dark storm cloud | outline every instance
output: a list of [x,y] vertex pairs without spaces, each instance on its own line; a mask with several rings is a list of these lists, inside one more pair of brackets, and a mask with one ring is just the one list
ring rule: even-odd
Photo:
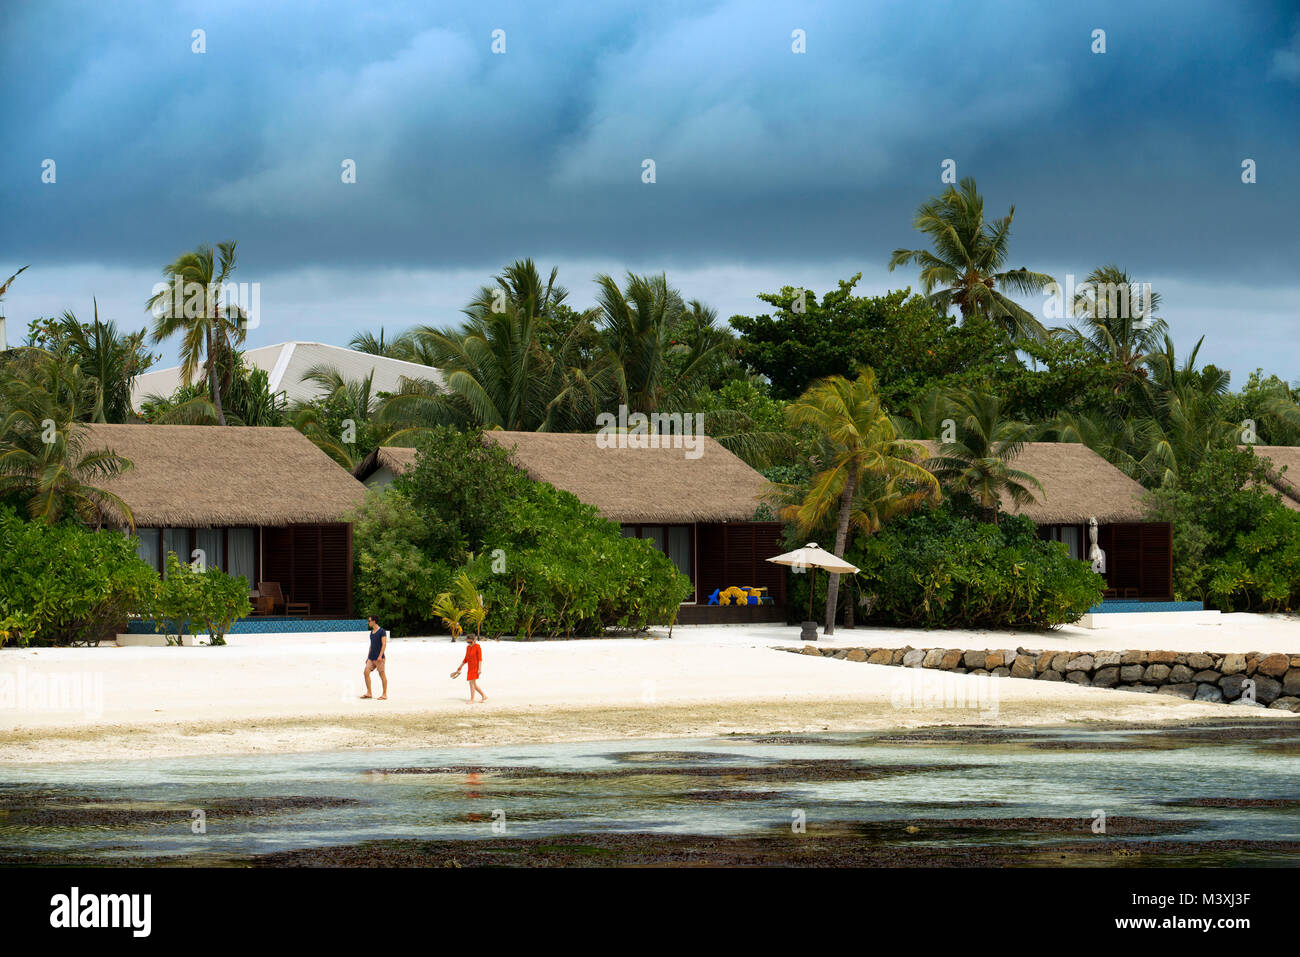
[[[7,92],[10,141],[0,160],[5,192],[4,258],[157,265],[200,240],[232,236],[266,269],[316,264],[421,266],[491,263],[545,249],[555,256],[792,261],[853,257],[879,263],[892,247],[914,242],[908,223],[916,204],[939,188],[939,162],[948,157],[978,179],[993,212],[1017,203],[1016,256],[1091,265],[1111,258],[1161,272],[1232,268],[1237,279],[1269,276],[1295,260],[1296,26],[1283,5],[1186,4],[1172,14],[1162,5],[1115,3],[1083,15],[1042,4],[844,4],[806,10],[797,4],[470,5],[460,13],[429,13],[423,4],[230,4],[177,11],[166,7],[42,3],[19,8],[4,35],[0,84]],[[1259,163],[1259,183],[1240,184],[1240,162],[1248,156]],[[40,184],[40,162],[58,162],[57,185]],[[1106,29],[1107,53],[1090,53],[1092,29]],[[357,184],[339,182],[343,159],[357,162]],[[807,31],[807,54],[790,53],[794,28]],[[491,54],[491,31],[506,30],[507,53]],[[657,162],[657,184],[641,183],[641,161]],[[207,54],[191,53],[193,29],[206,30]]]

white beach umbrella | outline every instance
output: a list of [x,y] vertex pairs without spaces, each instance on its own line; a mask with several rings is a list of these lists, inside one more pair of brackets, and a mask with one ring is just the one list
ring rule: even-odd
[[809,619],[812,619],[812,601],[815,582],[815,569],[820,568],[837,573],[857,573],[859,569],[843,559],[823,549],[816,542],[811,542],[800,548],[765,560],[799,569],[812,568],[814,577],[810,584],[809,609]]

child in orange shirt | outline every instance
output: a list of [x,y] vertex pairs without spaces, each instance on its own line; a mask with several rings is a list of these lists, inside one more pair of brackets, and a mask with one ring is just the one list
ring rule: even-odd
[[[486,697],[478,686],[477,682],[481,672],[482,651],[476,636],[467,634],[467,650],[460,666],[468,665],[468,679],[470,692],[469,703],[474,703],[474,694],[478,693],[483,703],[486,701]],[[462,668],[458,667],[457,671],[453,674],[453,678],[458,677]]]

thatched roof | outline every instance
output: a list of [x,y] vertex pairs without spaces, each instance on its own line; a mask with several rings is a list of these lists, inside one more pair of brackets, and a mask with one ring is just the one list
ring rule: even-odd
[[194,527],[229,525],[280,526],[299,523],[338,522],[364,499],[365,487],[294,428],[95,424],[88,426],[87,450],[110,449],[132,462],[133,468],[109,480],[89,482],[117,494],[130,507],[138,527],[169,526]]
[[414,466],[416,458],[417,450],[413,448],[386,446],[381,446],[372,451],[353,471],[353,475],[363,482],[380,469],[387,469],[395,474],[400,475]]
[[[1093,516],[1101,523],[1146,521],[1143,487],[1085,445],[1074,443],[1033,442],[1028,444],[1009,465],[1036,477],[1043,490],[1028,486],[1037,501],[1025,507],[1018,507],[1006,500],[1001,504],[1007,513],[1025,515],[1038,524],[1064,524],[1083,523]],[[937,455],[940,443],[933,441],[922,442],[932,456]]]
[[687,458],[683,448],[600,448],[595,434],[492,431],[484,433],[485,439],[513,451],[513,461],[534,480],[547,482],[596,507],[605,518],[619,522],[707,522],[752,520],[765,484],[764,477],[708,436],[699,438],[698,458]]
[[[548,483],[597,508],[604,517],[616,522],[681,523],[751,520],[759,504],[765,478],[709,437],[699,437],[698,458],[687,458],[683,448],[600,448],[595,434],[490,431],[483,438],[513,452],[512,459],[531,479]],[[371,456],[353,473],[364,479],[382,466],[400,473],[414,463],[415,449],[383,447]]]
[[1255,445],[1251,447],[1258,458],[1267,460],[1270,485],[1269,490],[1275,492],[1282,503],[1295,510],[1300,510],[1300,446],[1269,446]]

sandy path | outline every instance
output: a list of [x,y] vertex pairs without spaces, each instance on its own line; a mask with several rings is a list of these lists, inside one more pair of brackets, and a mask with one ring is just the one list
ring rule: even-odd
[[[672,640],[635,638],[531,643],[485,642],[483,684],[489,703],[468,706],[465,681],[449,679],[465,648],[442,639],[397,639],[390,643],[390,701],[359,700],[365,641],[361,634],[234,638],[227,648],[0,649],[0,762],[11,763],[363,748],[395,748],[795,731],[843,731],[944,724],[1022,725],[1101,721],[1178,722],[1257,716],[1262,720],[1296,720],[1289,714],[1045,682],[946,675],[782,653],[771,646],[797,639],[797,629],[751,627],[677,629]],[[988,635],[985,643],[952,632],[898,633],[908,641],[892,641],[878,628],[836,635],[835,644],[971,647],[1082,647],[1078,635]],[[1195,649],[1234,650],[1237,640],[1265,650],[1258,635],[1235,630],[1234,643],[1193,635]],[[1287,621],[1264,628],[1290,650],[1300,650],[1300,627]],[[1178,647],[1168,642],[1116,642],[1114,634],[1094,647]],[[67,696],[59,700],[48,692],[58,684]]]

